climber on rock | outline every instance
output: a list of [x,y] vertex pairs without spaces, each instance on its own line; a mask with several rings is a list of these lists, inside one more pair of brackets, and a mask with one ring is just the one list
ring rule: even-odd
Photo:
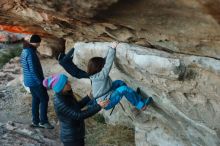
[[91,94],[89,94],[80,101],[79,100],[78,102],[73,93],[70,82],[69,83],[68,78],[66,75],[62,74],[57,74],[49,77],[43,81],[43,84],[46,88],[51,89],[55,92],[54,102],[54,106],[56,114],[60,122],[61,122],[60,127],[61,141],[63,142],[64,146],[84,146],[85,128],[84,119],[85,119],[92,116],[97,113],[108,104],[108,101],[101,101],[96,104],[95,104],[84,110],[82,110],[91,100],[89,96]]
[[[72,61],[73,60],[74,48],[69,51],[66,55],[61,53],[58,58],[60,64],[68,73],[74,77],[79,78],[90,78],[92,86],[92,95],[94,100],[91,100],[94,102],[103,101],[107,99],[110,101],[108,105],[105,109],[108,110],[114,107],[119,103],[123,96],[125,96],[128,101],[138,109],[141,110],[145,110],[148,105],[152,102],[152,97],[147,98],[143,98],[135,91],[131,88],[126,85],[126,83],[120,80],[112,81],[109,75],[112,66],[116,53],[116,49],[118,45],[118,43],[117,42],[113,42],[111,46],[110,48],[109,46],[108,52],[106,58],[98,57],[94,57],[89,60],[87,68],[87,72],[84,71],[78,68]],[[88,104],[92,104],[91,102]]]

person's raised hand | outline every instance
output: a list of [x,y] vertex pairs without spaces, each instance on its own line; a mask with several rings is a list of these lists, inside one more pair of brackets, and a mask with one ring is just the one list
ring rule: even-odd
[[111,45],[112,48],[116,48],[118,46],[119,42],[115,41],[116,42],[112,42]]

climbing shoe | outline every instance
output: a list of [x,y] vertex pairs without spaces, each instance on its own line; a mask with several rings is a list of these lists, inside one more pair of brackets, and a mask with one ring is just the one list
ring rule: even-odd
[[47,123],[41,124],[40,122],[39,127],[47,129],[54,129],[54,126],[49,123]]
[[29,126],[33,128],[38,128],[39,126],[39,124],[36,124],[32,122],[33,123]]

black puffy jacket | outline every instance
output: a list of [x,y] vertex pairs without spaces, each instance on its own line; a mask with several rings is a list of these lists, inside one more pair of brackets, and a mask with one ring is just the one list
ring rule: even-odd
[[[85,119],[92,116],[101,110],[101,107],[97,104],[93,104],[90,108],[85,110],[80,110],[91,100],[88,96],[83,98],[82,100],[78,102],[72,94],[72,98],[66,97],[68,95],[63,95],[60,93],[56,93],[54,99],[54,105],[55,111],[60,122],[60,128],[61,132],[60,133],[61,141],[64,142],[73,142],[82,139],[84,139],[85,135],[85,128],[84,119]],[[74,100],[69,101],[63,99],[68,99],[66,98],[72,99]]]

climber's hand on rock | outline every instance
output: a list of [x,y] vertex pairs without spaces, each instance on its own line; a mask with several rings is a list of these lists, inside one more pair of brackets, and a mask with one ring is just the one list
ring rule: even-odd
[[112,42],[111,47],[116,49],[119,43],[120,42],[114,41],[116,42]]

